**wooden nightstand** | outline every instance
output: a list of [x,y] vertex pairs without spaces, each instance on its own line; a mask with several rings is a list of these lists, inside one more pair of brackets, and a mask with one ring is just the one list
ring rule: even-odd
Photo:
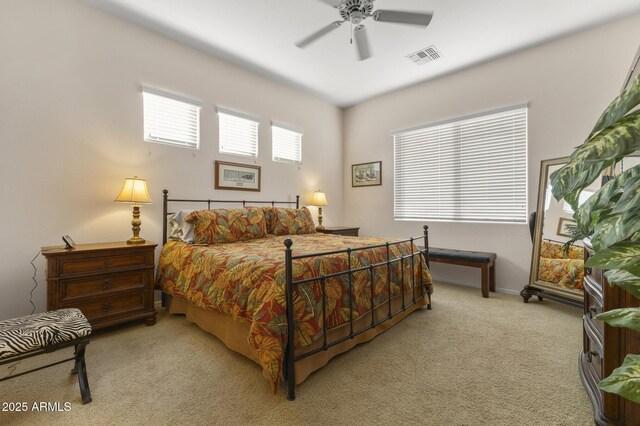
[[58,247],[43,247],[42,252],[47,262],[46,278],[47,282],[47,310],[74,307],[79,308],[90,322],[94,330],[125,322],[144,319],[148,326],[156,323],[156,312],[154,308],[154,252],[157,244],[151,242],[135,245],[128,245],[124,242],[93,244],[78,244],[75,249],[69,250]]
[[316,231],[321,233],[339,235],[354,236],[358,236],[359,231],[359,227],[324,227],[326,228]]

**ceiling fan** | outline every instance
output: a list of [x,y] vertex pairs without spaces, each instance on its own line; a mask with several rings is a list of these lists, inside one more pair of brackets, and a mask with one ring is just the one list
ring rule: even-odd
[[374,0],[319,0],[335,8],[337,8],[342,20],[333,22],[317,31],[295,44],[298,48],[304,48],[321,37],[338,28],[346,22],[350,22],[353,28],[353,37],[356,47],[359,60],[365,60],[371,56],[365,27],[361,22],[370,17],[375,21],[413,25],[425,27],[429,24],[432,18],[433,14],[429,13],[422,13],[391,10],[377,10],[373,11],[373,4]]

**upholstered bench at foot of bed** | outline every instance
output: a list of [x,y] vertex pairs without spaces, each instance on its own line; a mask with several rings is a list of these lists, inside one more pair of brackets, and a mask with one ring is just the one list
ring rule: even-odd
[[75,352],[73,357],[32,369],[21,373],[0,378],[3,381],[45,368],[69,361],[75,361],[75,366],[71,373],[77,373],[83,405],[92,401],[86,373],[86,367],[84,355],[86,346],[89,342],[89,336],[91,332],[91,326],[79,309],[69,308],[0,321],[0,365],[14,363],[21,360],[67,347],[74,346]]
[[482,297],[489,298],[489,292],[495,292],[495,261],[497,256],[496,253],[468,251],[429,247],[429,262],[445,263],[462,266],[476,267],[481,269],[481,285]]

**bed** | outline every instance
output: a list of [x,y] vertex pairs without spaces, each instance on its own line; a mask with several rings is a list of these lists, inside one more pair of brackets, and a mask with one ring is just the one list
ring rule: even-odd
[[[431,279],[428,269],[428,234],[426,225],[421,236],[392,242],[384,239],[318,234],[307,208],[299,208],[299,197],[294,201],[237,201],[168,199],[168,191],[164,189],[163,212],[163,245],[158,264],[156,282],[171,313],[185,314],[188,319],[219,338],[229,347],[258,363],[275,393],[279,383],[286,383],[288,400],[295,399],[295,386],[335,356],[384,332],[412,312],[422,307],[430,309]],[[174,212],[171,217],[185,216],[195,231],[187,240],[168,240],[169,204],[205,203],[207,208],[186,213]],[[218,203],[229,205],[241,202],[242,208],[211,208]],[[423,244],[425,249],[419,249],[415,242]]]

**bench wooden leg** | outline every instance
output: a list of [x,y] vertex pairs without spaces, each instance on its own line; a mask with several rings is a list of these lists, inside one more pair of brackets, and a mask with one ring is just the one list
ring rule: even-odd
[[482,297],[484,298],[488,298],[489,296],[489,290],[490,276],[488,264],[483,264],[481,267],[481,285]]
[[491,262],[489,269],[489,289],[491,292],[495,292],[495,264]]
[[86,346],[90,341],[86,340],[82,341],[75,345],[75,367],[72,371],[72,373],[77,373],[81,396],[83,405],[92,401],[92,400],[86,372],[85,354],[85,350]]

